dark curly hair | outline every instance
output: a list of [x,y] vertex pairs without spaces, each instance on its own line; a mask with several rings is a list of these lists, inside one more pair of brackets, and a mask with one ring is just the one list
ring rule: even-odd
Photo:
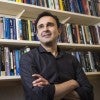
[[57,24],[58,29],[60,27],[60,23],[58,17],[52,14],[48,11],[45,11],[40,14],[38,16],[35,21],[35,28],[37,31],[37,24],[40,18],[44,17],[45,16],[50,16],[54,18]]

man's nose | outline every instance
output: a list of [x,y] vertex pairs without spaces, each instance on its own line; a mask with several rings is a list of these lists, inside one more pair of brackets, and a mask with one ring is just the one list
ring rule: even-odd
[[48,26],[46,24],[44,27],[44,30],[48,30]]

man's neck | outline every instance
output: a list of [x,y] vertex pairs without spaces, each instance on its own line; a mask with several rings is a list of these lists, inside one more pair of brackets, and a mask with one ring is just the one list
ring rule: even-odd
[[47,52],[51,52],[52,55],[56,57],[58,54],[57,48],[57,44],[54,45],[54,44],[50,46],[45,45],[41,44],[43,47]]

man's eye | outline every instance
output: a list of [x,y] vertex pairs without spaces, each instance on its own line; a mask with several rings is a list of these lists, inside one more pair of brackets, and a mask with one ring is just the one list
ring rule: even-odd
[[39,29],[43,28],[44,26],[43,25],[39,25],[38,28]]

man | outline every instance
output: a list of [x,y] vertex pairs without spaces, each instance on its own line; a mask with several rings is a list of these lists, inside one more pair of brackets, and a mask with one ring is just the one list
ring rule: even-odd
[[57,17],[48,12],[42,12],[37,18],[35,23],[36,25],[38,39],[40,40],[41,45],[38,47],[22,55],[20,62],[20,71],[23,87],[25,92],[25,96],[26,100],[93,100],[93,89],[86,76],[83,71],[81,66],[78,61],[75,57],[69,54],[64,51],[60,50],[57,46],[57,39],[60,34],[60,25],[59,21]]

